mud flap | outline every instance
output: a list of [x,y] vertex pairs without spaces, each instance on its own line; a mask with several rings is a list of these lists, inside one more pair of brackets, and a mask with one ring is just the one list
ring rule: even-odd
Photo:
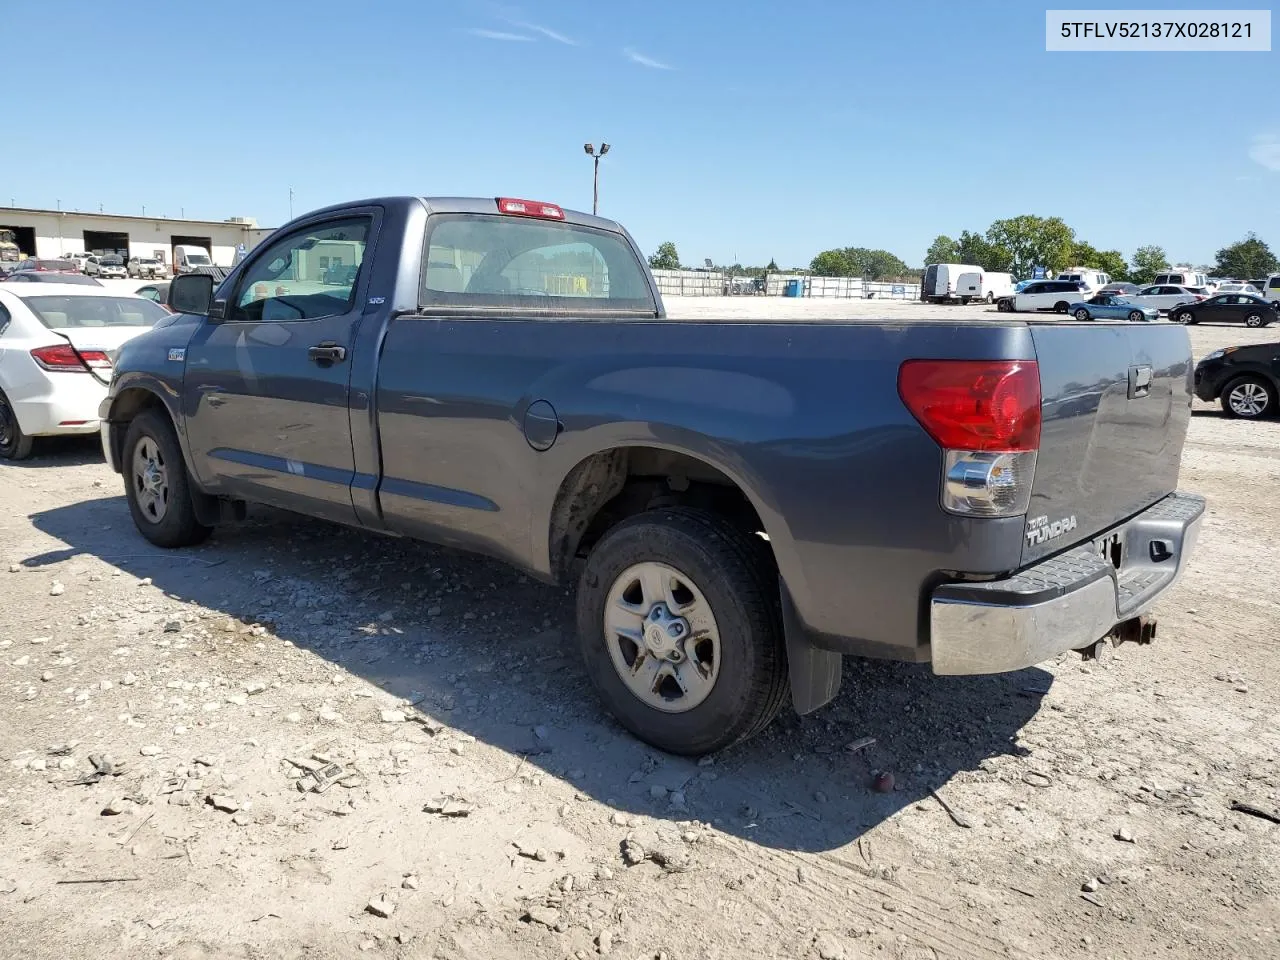
[[840,689],[842,671],[842,654],[817,648],[811,641],[803,624],[798,616],[786,585],[780,581],[780,593],[793,707],[799,715],[807,715],[832,701]]

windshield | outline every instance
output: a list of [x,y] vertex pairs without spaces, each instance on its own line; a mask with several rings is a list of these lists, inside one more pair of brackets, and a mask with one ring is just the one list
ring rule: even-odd
[[186,254],[186,260],[189,265],[206,266],[211,264],[209,257],[203,254]]
[[151,327],[168,313],[153,302],[141,298],[101,296],[38,296],[24,298],[25,304],[47,328],[56,330],[113,327]]
[[109,256],[101,258],[100,262],[102,265],[113,266],[119,266],[123,264],[123,262],[121,258],[117,256]]

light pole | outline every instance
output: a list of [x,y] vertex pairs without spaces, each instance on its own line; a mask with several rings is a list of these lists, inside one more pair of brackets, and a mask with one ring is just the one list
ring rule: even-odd
[[594,171],[593,178],[593,215],[598,214],[598,188],[600,159],[609,151],[610,147],[609,143],[602,143],[597,152],[593,144],[589,142],[583,145],[585,153],[593,158]]

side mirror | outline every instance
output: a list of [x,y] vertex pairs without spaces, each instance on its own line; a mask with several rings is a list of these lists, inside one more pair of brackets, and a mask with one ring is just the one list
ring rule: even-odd
[[213,277],[205,274],[184,274],[173,278],[169,286],[167,302],[174,312],[208,317],[213,297]]

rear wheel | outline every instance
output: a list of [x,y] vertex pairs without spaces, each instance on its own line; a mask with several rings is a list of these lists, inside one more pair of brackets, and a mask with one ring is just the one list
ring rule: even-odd
[[1088,310],[1084,308],[1078,308],[1074,314],[1075,318],[1080,321],[1085,321],[1090,319],[1090,315]]
[[4,393],[0,391],[0,459],[17,461],[30,458],[33,447],[33,438],[25,434],[21,429],[16,414]]
[[1271,384],[1258,377],[1250,375],[1238,378],[1227,385],[1223,390],[1221,396],[1221,403],[1224,413],[1233,418],[1256,419],[1273,415],[1277,404],[1275,391]]
[[1252,328],[1259,328],[1264,326],[1264,317],[1259,313],[1250,313],[1245,318],[1245,326]]
[[758,733],[774,719],[786,696],[788,677],[775,566],[765,542],[715,514],[679,507],[646,511],[611,528],[591,550],[576,595],[578,631],[588,673],[606,707],[634,735],[660,749],[676,754],[699,755],[714,752]]
[[1061,301],[1054,305],[1054,312],[1063,314],[1067,313],[1070,305],[1065,301]]
[[122,462],[128,504],[137,529],[152,543],[167,548],[195,545],[207,539],[213,529],[198,522],[192,502],[190,480],[174,429],[167,416],[155,410],[145,410],[130,423],[125,439]]

